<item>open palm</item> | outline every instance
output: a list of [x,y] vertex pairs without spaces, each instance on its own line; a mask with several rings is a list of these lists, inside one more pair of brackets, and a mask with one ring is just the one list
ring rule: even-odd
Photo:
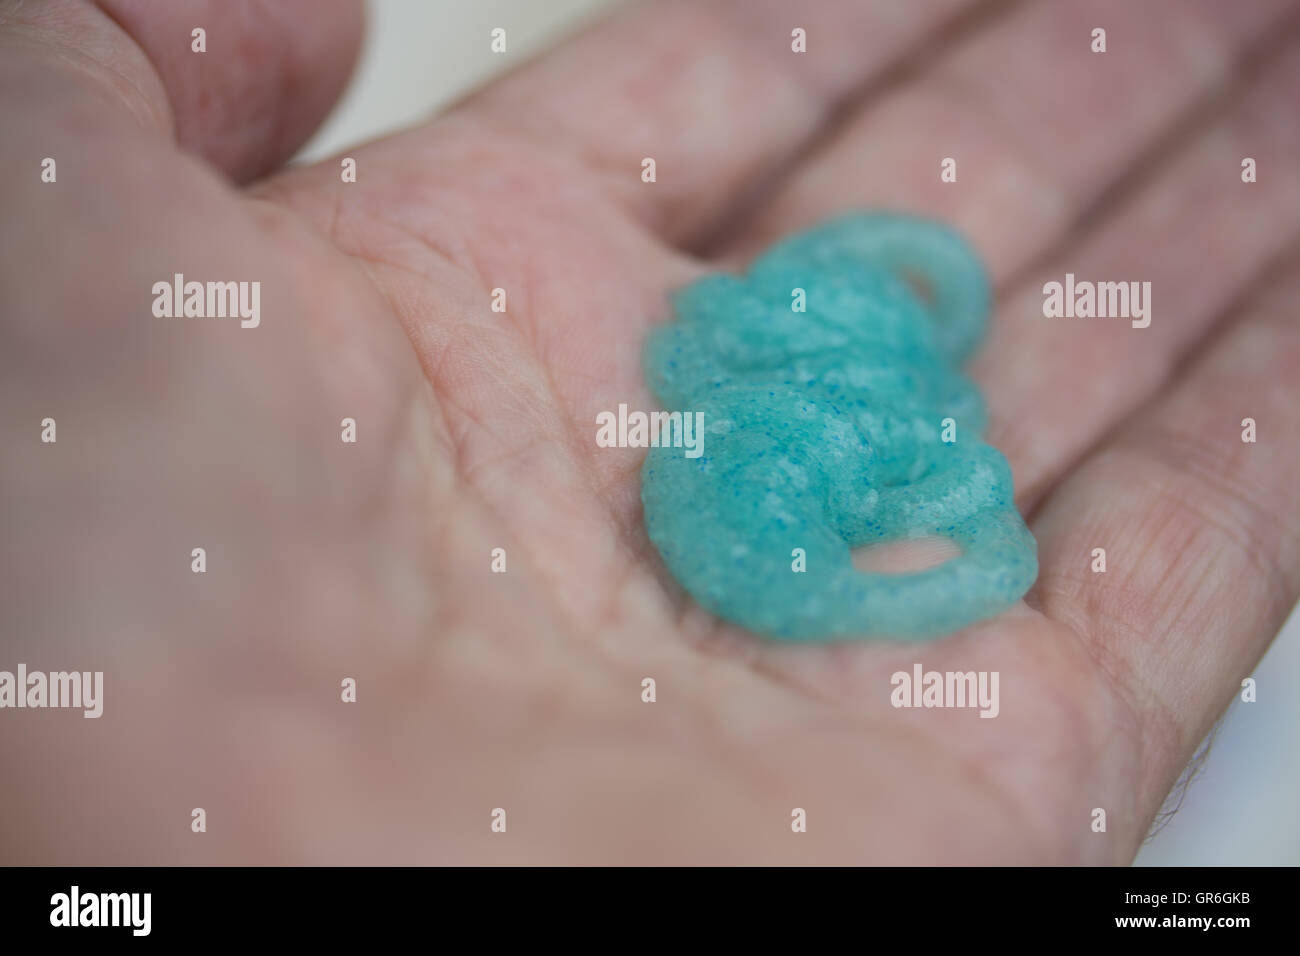
[[[1128,862],[1190,754],[1249,673],[1300,592],[1300,327],[1297,323],[1300,126],[1284,105],[1300,97],[1300,51],[1288,2],[982,4],[658,2],[628,7],[424,126],[353,150],[357,182],[342,182],[338,158],[266,177],[326,110],[345,74],[358,24],[351,3],[196,4],[194,10],[63,0],[35,6],[0,2],[3,222],[3,600],[6,661],[106,673],[104,717],[12,711],[0,723],[0,750],[30,772],[0,779],[10,860],[56,862]],[[1040,581],[1016,610],[934,644],[781,646],[738,631],[697,608],[666,575],[640,521],[640,450],[596,447],[597,412],[654,406],[639,368],[646,329],[667,318],[666,293],[712,270],[738,267],[776,237],[850,209],[883,206],[954,222],[986,257],[1000,293],[990,338],[973,367],[1040,550]],[[149,287],[179,272],[199,280],[260,280],[262,324],[152,317]],[[1153,323],[1042,317],[1042,284],[1064,278],[1152,282]],[[1000,673],[1000,714],[892,707],[890,674],[924,669]],[[210,49],[200,67],[187,47],[190,23],[207,23]],[[58,420],[57,444],[33,438],[44,416]],[[39,182],[43,156],[58,158],[58,183]],[[1259,182],[1241,181],[1242,158],[1257,160]],[[942,159],[956,159],[957,182],[940,182]],[[339,700],[343,678],[356,680],[356,704]],[[791,51],[793,28],[807,30],[807,53]],[[207,833],[190,832],[195,807],[205,808]],[[793,809],[807,811],[807,833],[791,832]],[[207,552],[206,573],[191,572],[193,547]],[[1241,442],[1246,417],[1258,422],[1258,442]],[[1110,50],[1089,50],[1100,25]]]

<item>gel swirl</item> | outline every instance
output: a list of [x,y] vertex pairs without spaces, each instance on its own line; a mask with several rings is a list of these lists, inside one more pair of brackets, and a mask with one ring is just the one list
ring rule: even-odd
[[[983,337],[990,305],[989,283],[979,259],[958,235],[937,223],[893,214],[862,214],[833,221],[781,241],[760,258],[745,276],[714,275],[695,282],[674,296],[676,320],[655,330],[646,345],[645,368],[654,394],[669,409],[704,413],[704,455],[693,459],[670,447],[652,448],[644,466],[642,493],[647,531],[673,576],[699,603],[723,618],[774,638],[807,641],[854,638],[924,639],[939,636],[1005,610],[1025,593],[1037,575],[1036,544],[1015,508],[1010,470],[1002,454],[979,439],[985,425],[985,405],[975,386],[956,370]],[[935,568],[900,574],[868,573],[853,567],[852,548],[922,535],[947,537],[963,554]],[[940,440],[945,418],[956,421],[957,441]],[[791,309],[795,289],[806,292],[806,313]],[[804,550],[806,571],[793,571],[794,549]]]

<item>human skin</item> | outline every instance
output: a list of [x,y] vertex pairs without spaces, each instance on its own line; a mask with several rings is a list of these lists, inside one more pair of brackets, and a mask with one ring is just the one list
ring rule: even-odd
[[[426,124],[353,150],[359,180],[342,185],[338,160],[276,172],[340,91],[355,54],[361,14],[350,1],[144,3],[0,2],[0,598],[4,668],[103,670],[104,717],[34,710],[0,712],[0,858],[9,863],[1128,863],[1195,748],[1239,689],[1300,594],[1300,328],[1298,49],[1294,4],[1279,0],[1007,5],[988,11],[960,0],[883,6],[836,0],[798,5],[678,0],[625,8]],[[847,209],[886,206],[953,222],[985,256],[1000,293],[989,340],[970,370],[991,403],[989,441],[1005,453],[1040,553],[1039,583],[1014,611],[929,645],[782,646],[736,631],[695,608],[666,575],[643,531],[638,494],[642,450],[595,446],[599,410],[653,407],[639,368],[642,344],[672,290],[714,269],[737,267],[775,238]],[[1153,281],[1153,324],[1041,318],[1041,285],[1064,276]],[[262,281],[262,324],[152,317],[149,288],[173,275]],[[1001,713],[892,708],[888,676],[917,662],[928,670],[999,671]],[[197,65],[187,38],[202,23],[210,49]],[[1108,28],[1110,52],[1088,52],[1095,25]],[[939,182],[944,156],[958,158],[958,183]],[[808,53],[789,52],[794,25],[808,30]],[[1240,182],[1244,156],[1259,160],[1259,182]],[[43,417],[58,420],[57,444],[39,442]],[[44,156],[58,159],[57,184],[39,181]],[[1107,549],[1108,573],[1090,573],[1094,547]],[[642,157],[657,159],[657,183],[640,181]],[[340,442],[342,418],[357,420],[357,444]],[[1242,418],[1258,421],[1258,443],[1240,441]],[[340,702],[342,678],[357,679],[357,703]],[[791,833],[792,808],[808,811],[807,833]],[[207,833],[190,832],[192,808],[206,809]],[[209,570],[191,573],[190,549],[202,546]],[[495,287],[507,289],[507,313],[488,308]],[[496,547],[508,553],[507,574],[489,570]],[[507,833],[489,829],[496,807],[508,811]]]

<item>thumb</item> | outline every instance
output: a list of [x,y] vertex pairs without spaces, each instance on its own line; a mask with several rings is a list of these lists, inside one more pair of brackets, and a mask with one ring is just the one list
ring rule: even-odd
[[[363,9],[359,0],[165,0],[44,0],[38,3],[0,0],[0,26],[6,48],[79,67],[83,78],[106,90],[140,122],[174,137],[182,148],[197,154],[239,183],[264,175],[288,158],[311,134],[340,95],[355,62],[363,30]],[[195,30],[203,30],[201,45],[194,36]],[[46,95],[46,108],[59,109]]]

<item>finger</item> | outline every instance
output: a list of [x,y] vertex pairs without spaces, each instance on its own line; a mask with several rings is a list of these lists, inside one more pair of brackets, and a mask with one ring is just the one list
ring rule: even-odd
[[[853,93],[900,59],[963,8],[974,8],[972,0],[880,4],[841,0],[810,0],[795,7],[777,0],[656,0],[634,5],[469,99],[458,108],[519,141],[522,149],[564,150],[582,159],[582,174],[672,241],[689,244],[751,188],[796,153]],[[650,184],[641,180],[643,159],[654,158],[657,178]],[[807,53],[794,52],[792,30],[806,30]]]
[[[99,4],[146,53],[165,86],[175,119],[175,135],[181,146],[202,155],[239,183],[258,177],[288,159],[312,134],[341,94],[357,58],[363,33],[363,5],[357,0],[191,0],[183,3],[158,3],[153,0],[98,0]],[[205,28],[207,52],[199,55],[192,51],[192,30]]]
[[[357,0],[194,0],[183,3],[158,3],[145,0],[104,0],[97,6],[78,0],[53,0],[35,5],[7,1],[0,4],[0,44],[5,50],[6,107],[40,102],[43,110],[73,118],[83,111],[107,109],[147,128],[173,135],[182,147],[202,156],[238,182],[249,180],[283,162],[308,137],[341,92],[359,49],[362,10]],[[203,29],[204,52],[195,51],[194,29]]]
[[[1272,29],[1289,5],[1283,0],[1259,0],[1230,4],[1168,0],[1139,4],[1108,0],[1098,3],[1027,4],[972,35],[913,79],[844,124],[836,137],[808,160],[747,228],[743,224],[714,250],[726,260],[744,260],[779,236],[853,206],[897,208],[950,221],[973,239],[997,281],[1009,277],[1066,232],[1072,221],[1206,92],[1223,79],[1255,43]],[[1107,52],[1092,53],[1090,35],[1097,26],[1107,29]],[[942,159],[956,160],[956,182],[940,181]]]
[[[1300,179],[1290,175],[1300,144],[1289,106],[1300,98],[1300,47],[1285,50],[1225,110],[1225,115],[1193,140],[1173,161],[1152,170],[1146,186],[1097,225],[1081,243],[1030,273],[999,310],[989,341],[971,368],[990,400],[990,441],[1005,453],[1013,467],[1019,503],[1027,509],[1091,446],[1158,388],[1185,355],[1251,286],[1300,229]],[[1145,317],[1072,318],[1044,316],[1046,283],[1065,283],[1068,273],[1086,282],[1119,281],[1143,298]],[[1254,183],[1242,182],[1242,157],[1252,157],[1263,172]],[[1131,315],[1139,300],[1130,298]]]
[[[1046,615],[1072,626],[1085,639],[1092,655],[1141,718],[1140,804],[1153,813],[1184,764],[1275,635],[1300,592],[1300,419],[1294,412],[1300,378],[1300,330],[1295,303],[1300,300],[1300,256],[1292,252],[1288,275],[1248,306],[1217,343],[1190,366],[1168,394],[1097,451],[1050,496],[1032,527],[1039,542],[1042,569],[1036,599]],[[1242,420],[1257,422],[1257,442],[1244,443]],[[1094,573],[1096,547],[1105,549],[1105,573]]]

